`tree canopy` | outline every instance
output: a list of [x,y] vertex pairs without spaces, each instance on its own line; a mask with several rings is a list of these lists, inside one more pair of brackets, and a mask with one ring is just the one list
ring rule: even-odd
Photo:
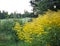
[[36,14],[42,14],[46,12],[44,11],[47,11],[49,9],[54,11],[58,11],[56,10],[60,9],[60,0],[31,0],[30,2],[33,8],[33,11],[36,12],[38,13]]

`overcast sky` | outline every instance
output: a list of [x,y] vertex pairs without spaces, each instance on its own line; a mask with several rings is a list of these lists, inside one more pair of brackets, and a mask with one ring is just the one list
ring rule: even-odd
[[8,11],[10,13],[15,11],[19,13],[24,13],[24,10],[26,10],[30,12],[31,12],[32,8],[30,5],[29,1],[31,0],[0,0],[0,10]]

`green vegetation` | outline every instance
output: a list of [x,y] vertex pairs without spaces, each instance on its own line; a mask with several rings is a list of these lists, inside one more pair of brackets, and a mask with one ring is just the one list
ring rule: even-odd
[[[17,38],[16,32],[12,28],[14,27],[15,24],[15,22],[19,22],[22,26],[25,22],[27,22],[31,20],[31,18],[22,18],[22,19],[0,19],[0,46],[17,46],[18,44],[20,44]],[[23,45],[25,45],[23,44]],[[23,46],[21,45],[21,46]],[[19,45],[20,46],[20,45]]]
[[48,9],[55,11],[59,10],[60,8],[60,0],[31,0],[31,2],[30,2],[33,8],[34,14],[36,11],[36,14],[41,14],[45,13]]
[[[59,11],[60,7],[60,0],[33,0],[29,3],[31,3],[33,7],[33,13],[29,13],[28,11],[25,11],[24,14],[13,12],[15,13],[8,14],[8,12],[3,11],[2,13],[0,10],[0,46],[60,46],[60,9]],[[46,14],[43,14],[44,13]]]

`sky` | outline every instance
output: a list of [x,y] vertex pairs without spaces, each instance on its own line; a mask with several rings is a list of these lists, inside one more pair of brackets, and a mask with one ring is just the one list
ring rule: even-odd
[[31,0],[0,0],[0,9],[1,11],[5,10],[3,11],[8,11],[8,13],[13,13],[14,11],[18,13],[22,13],[23,14],[25,10],[30,11],[28,12],[32,12],[32,8],[30,3],[28,2]]

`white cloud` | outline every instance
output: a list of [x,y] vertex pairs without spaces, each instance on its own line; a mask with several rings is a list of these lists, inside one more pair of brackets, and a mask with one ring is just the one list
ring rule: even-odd
[[25,9],[26,10],[29,11],[30,13],[32,8],[32,6],[31,8],[29,1],[31,0],[0,0],[0,10],[4,10],[9,12],[10,13],[15,11],[19,13],[23,13]]

